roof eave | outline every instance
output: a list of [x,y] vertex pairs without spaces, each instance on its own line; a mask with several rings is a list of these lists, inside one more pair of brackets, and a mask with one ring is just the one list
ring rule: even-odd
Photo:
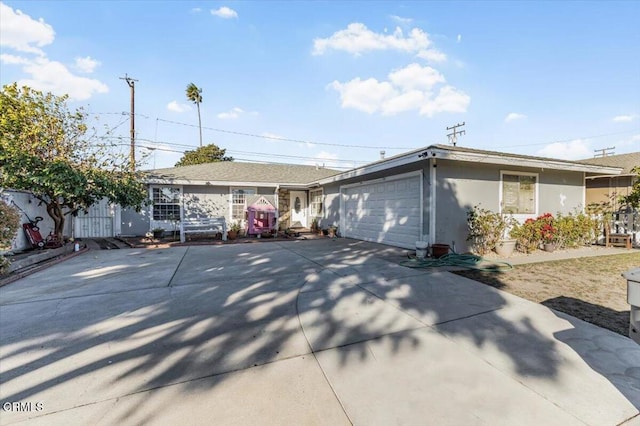
[[560,170],[576,171],[580,172],[617,175],[623,171],[623,168],[602,166],[550,159],[542,159],[512,156],[506,156],[484,153],[450,151],[439,148],[432,148],[427,150],[436,154],[434,158],[439,158],[452,160],[496,164],[501,165],[514,165],[514,160],[517,160],[517,165],[523,167]]
[[536,168],[574,171],[606,175],[619,175],[623,169],[616,167],[609,167],[550,159],[540,159],[512,156],[504,156],[487,153],[463,152],[444,149],[432,145],[428,147],[417,150],[382,161],[367,165],[316,181],[313,184],[324,185],[405,165],[426,160],[430,158],[504,165],[514,165],[514,160],[518,161],[518,166]]
[[289,187],[298,187],[302,188],[308,185],[304,183],[287,183],[265,182],[237,181],[224,181],[202,180],[194,180],[179,178],[155,178],[151,179],[146,179],[145,184],[166,185],[194,185],[217,186],[235,186],[246,187],[250,186],[257,187],[281,187],[285,186]]

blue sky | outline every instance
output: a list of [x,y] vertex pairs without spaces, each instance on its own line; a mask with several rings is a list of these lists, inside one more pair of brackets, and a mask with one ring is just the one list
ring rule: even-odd
[[199,146],[196,109],[185,97],[185,88],[191,81],[203,89],[202,118],[204,143],[216,143],[236,159],[304,164],[348,168],[379,159],[381,149],[389,156],[437,143],[447,144],[446,127],[466,121],[466,134],[457,141],[459,146],[570,159],[589,158],[594,150],[614,146],[617,154],[640,150],[640,2],[417,2],[413,1],[377,2],[231,2],[113,2],[5,1],[0,5],[0,80],[3,85],[14,81],[58,94],[70,93],[72,107],[83,106],[100,127],[116,128],[113,133],[125,145],[129,143],[129,87],[119,78],[127,74],[136,78],[136,132],[139,154],[147,153],[146,167],[171,167],[184,151]]

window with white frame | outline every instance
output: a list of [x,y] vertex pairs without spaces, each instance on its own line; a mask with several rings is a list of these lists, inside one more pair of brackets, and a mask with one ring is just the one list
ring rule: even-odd
[[176,220],[180,219],[180,189],[176,187],[152,187],[153,213],[153,220]]
[[323,189],[316,190],[310,191],[310,209],[312,217],[322,217],[323,201]]
[[529,214],[533,215],[537,214],[537,184],[538,176],[537,174],[517,172],[501,172],[501,197],[500,204],[502,213],[521,214]]
[[246,209],[247,196],[256,194],[255,188],[231,188],[231,219],[234,221],[240,220],[241,221],[245,219],[245,215],[244,213]]

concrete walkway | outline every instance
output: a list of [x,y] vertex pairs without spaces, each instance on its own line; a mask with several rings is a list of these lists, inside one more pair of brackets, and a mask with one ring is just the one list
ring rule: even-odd
[[402,424],[473,425],[605,425],[638,424],[640,403],[640,346],[627,338],[449,272],[408,269],[397,264],[406,257],[404,250],[346,239],[257,244],[91,251],[0,288],[0,424],[69,425],[104,424],[217,425],[381,425]]

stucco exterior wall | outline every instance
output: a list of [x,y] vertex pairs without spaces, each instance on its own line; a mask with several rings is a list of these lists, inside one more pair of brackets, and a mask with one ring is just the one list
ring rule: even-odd
[[537,173],[538,197],[536,214],[517,216],[520,220],[546,213],[566,213],[584,209],[583,173],[566,171],[536,169],[516,166],[505,166],[438,160],[437,173],[436,206],[436,243],[455,244],[457,252],[469,251],[467,239],[466,212],[475,205],[494,211],[500,211],[501,171],[533,173]]

